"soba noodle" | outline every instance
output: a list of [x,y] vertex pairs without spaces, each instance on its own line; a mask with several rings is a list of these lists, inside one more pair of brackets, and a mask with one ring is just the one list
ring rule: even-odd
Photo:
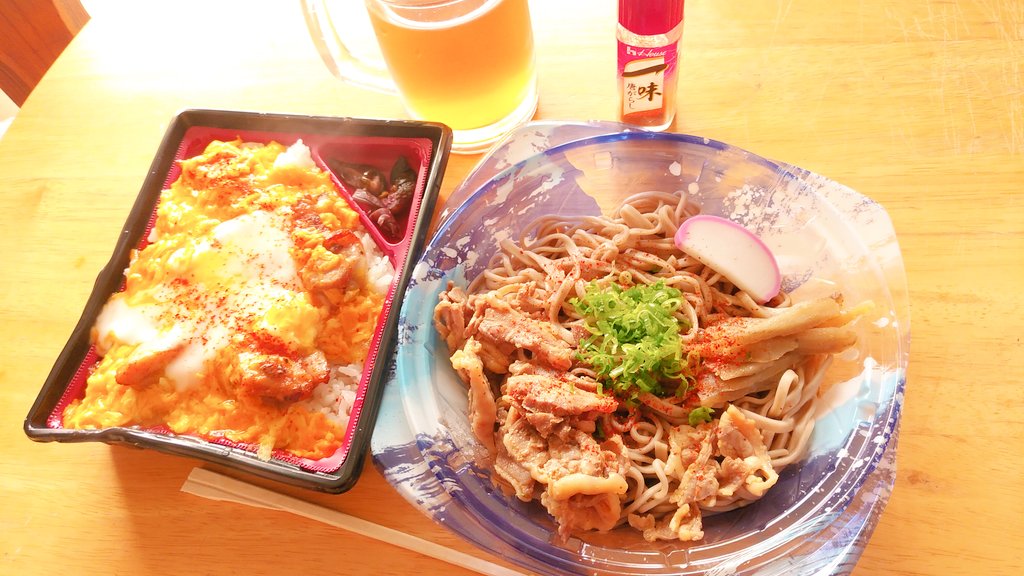
[[[681,252],[672,241],[677,228],[699,210],[678,193],[648,192],[630,197],[608,217],[544,217],[526,226],[518,239],[500,241],[500,250],[464,291],[451,285],[435,311],[435,324],[453,352],[453,364],[470,387],[470,408],[476,434],[488,449],[496,480],[525,500],[540,499],[560,524],[560,534],[628,525],[642,531],[646,539],[702,539],[701,512],[721,512],[744,506],[761,497],[774,483],[780,470],[805,456],[814,426],[816,400],[832,355],[855,343],[850,323],[857,313],[841,311],[841,295],[795,304],[785,292],[762,306],[715,271]],[[585,323],[573,301],[586,295],[589,286],[663,285],[680,291],[681,301],[673,316],[679,321],[684,360],[694,377],[684,396],[673,394],[675,384],[664,387],[668,394],[635,393],[633,400],[618,396],[613,410],[600,407],[600,399],[612,390],[578,352]],[[512,379],[556,373],[546,392],[513,385]],[[567,392],[573,401],[588,400],[587,408],[549,407],[539,400]],[[597,453],[593,465],[575,464],[564,445],[573,439],[578,454]],[[570,368],[551,372],[562,346],[563,341],[572,352]],[[713,409],[711,422],[690,422],[697,405]],[[552,359],[545,362],[543,347],[535,342],[549,333]],[[494,319],[509,324],[504,337],[494,329]],[[542,368],[525,368],[530,363],[547,364]],[[541,336],[524,338],[533,329]]]

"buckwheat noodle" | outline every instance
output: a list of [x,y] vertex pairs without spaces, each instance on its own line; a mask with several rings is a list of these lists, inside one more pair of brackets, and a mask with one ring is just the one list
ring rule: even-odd
[[[470,294],[491,291],[504,295],[515,293],[525,283],[535,283],[534,289],[522,292],[532,297],[531,308],[545,311],[547,319],[569,338],[573,327],[583,322],[568,300],[583,296],[591,279],[612,278],[624,284],[661,282],[679,290],[685,298],[676,316],[690,327],[682,337],[685,346],[712,320],[723,316],[767,319],[779,316],[795,304],[786,293],[780,294],[767,305],[761,305],[712,269],[679,251],[672,238],[682,222],[700,211],[681,194],[652,191],[629,196],[610,216],[543,217],[527,225],[517,238],[504,239],[484,272],[477,276],[466,290]],[[770,355],[763,361],[742,364],[732,381],[738,387],[713,406],[717,412],[730,403],[756,424],[775,472],[801,459],[806,453],[815,422],[815,402],[832,354],[815,352],[814,345],[800,344],[810,351]],[[687,424],[689,411],[673,400],[647,396],[629,420],[620,412],[602,416],[605,425],[620,434],[628,452],[627,492],[620,512],[619,525],[635,514],[665,517],[680,507],[669,499],[679,480],[666,474],[671,427]],[[759,496],[738,489],[733,495],[717,497],[713,505],[700,505],[704,512],[722,512],[748,504]],[[575,367],[572,373],[598,378],[588,367]]]

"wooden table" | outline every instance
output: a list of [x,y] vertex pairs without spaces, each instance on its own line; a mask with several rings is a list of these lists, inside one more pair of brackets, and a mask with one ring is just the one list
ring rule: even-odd
[[[904,254],[911,294],[913,341],[894,492],[855,574],[1024,574],[1024,371],[1021,340],[1024,300],[1024,10],[1022,2],[748,0],[736,2],[689,2],[684,40],[676,131],[703,135],[821,173],[878,200],[892,216]],[[178,491],[196,461],[102,444],[36,444],[23,435],[21,423],[82,308],[97,273],[107,260],[167,124],[180,109],[198,107],[392,118],[406,117],[397,99],[346,86],[329,75],[310,44],[297,3],[217,3],[178,1],[136,6],[91,2],[93,18],[31,96],[0,145],[0,351],[0,463],[0,574],[454,574],[469,573],[429,558],[287,514],[204,500]],[[614,40],[615,4],[612,0],[534,2],[541,95],[537,119],[615,119]],[[463,551],[479,553],[405,503],[369,464],[355,490],[340,496],[281,490]],[[443,184],[446,197],[479,158],[453,155]]]

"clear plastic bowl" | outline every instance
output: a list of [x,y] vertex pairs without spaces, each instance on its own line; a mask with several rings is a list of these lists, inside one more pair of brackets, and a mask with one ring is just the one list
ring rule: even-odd
[[[889,495],[894,477],[893,457],[909,351],[909,309],[902,260],[890,220],[879,204],[826,178],[708,139],[678,134],[635,132],[613,125],[568,126],[541,125],[522,128],[491,154],[453,196],[439,229],[415,267],[400,317],[399,343],[372,446],[377,465],[393,485],[420,509],[478,546],[540,574],[625,574],[796,574],[845,571],[853,566]],[[542,214],[587,215],[610,210],[622,197],[645,190],[682,190],[705,212],[730,218],[757,232],[774,252],[784,275],[784,288],[799,300],[840,285],[847,303],[873,300],[876,309],[858,324],[859,344],[839,357],[830,370],[808,456],[783,470],[777,484],[760,501],[741,509],[704,518],[705,539],[697,543],[666,542],[648,543],[628,528],[554,545],[554,524],[539,503],[523,503],[494,487],[488,470],[477,467],[473,456],[481,451],[468,426],[466,388],[451,367],[446,347],[433,328],[432,315],[438,295],[450,280],[464,287],[487,263],[501,236],[516,237],[520,228]]]

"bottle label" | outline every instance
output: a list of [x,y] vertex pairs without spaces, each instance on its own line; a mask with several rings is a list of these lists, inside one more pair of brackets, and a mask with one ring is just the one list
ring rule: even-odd
[[623,115],[646,111],[661,109],[664,105],[665,78],[673,73],[676,65],[677,49],[675,44],[659,47],[638,47],[629,45],[619,41],[618,48],[619,74],[622,84],[622,95]]

